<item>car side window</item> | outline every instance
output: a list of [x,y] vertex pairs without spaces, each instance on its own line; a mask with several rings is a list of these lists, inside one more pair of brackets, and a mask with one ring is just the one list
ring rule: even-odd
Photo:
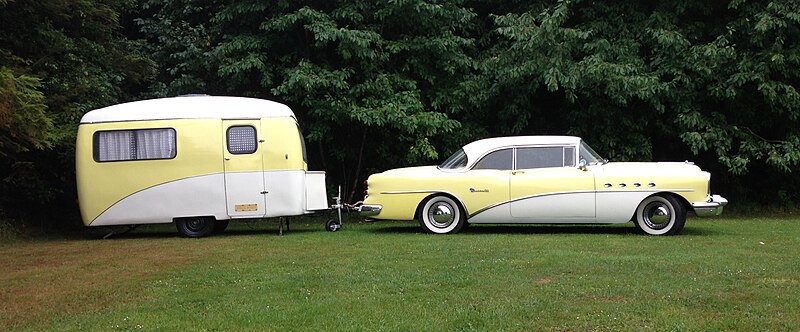
[[485,169],[508,170],[512,170],[513,149],[504,149],[489,153],[476,163],[473,169]]
[[564,166],[572,167],[576,166],[575,161],[575,147],[569,146],[568,147],[564,147]]
[[518,148],[516,157],[517,163],[517,169],[528,169],[552,167],[574,166],[574,148],[570,147],[564,148],[566,147],[536,147]]

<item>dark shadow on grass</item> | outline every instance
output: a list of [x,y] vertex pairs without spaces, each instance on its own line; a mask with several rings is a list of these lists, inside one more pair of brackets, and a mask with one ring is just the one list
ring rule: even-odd
[[688,226],[683,229],[680,235],[695,236],[714,236],[721,235],[724,234],[717,229],[709,228],[700,228]]
[[[471,225],[465,229],[461,230],[458,235],[508,234],[596,234],[619,235],[638,235],[639,233],[632,224],[614,225],[537,225],[533,224],[525,225],[503,224],[488,224],[483,225]],[[405,226],[392,226],[373,229],[373,232],[378,233],[408,234],[423,233],[422,229],[419,226],[411,225]],[[705,228],[698,228],[686,227],[679,235],[698,236],[709,236],[718,234],[716,230]]]
[[[226,230],[225,233],[212,235],[216,237],[221,236],[229,236],[254,235],[280,235],[278,228],[272,229],[256,229],[250,230],[246,229],[232,230]],[[288,231],[284,230],[283,236],[290,236],[293,234],[299,234],[310,233],[325,232],[324,228],[320,227],[319,229],[291,229]]]
[[[138,228],[123,234],[113,234],[105,240],[124,239],[143,239],[172,238],[182,238],[174,226],[170,228],[161,227]],[[234,229],[226,229],[223,233],[210,235],[205,238],[231,237],[244,236],[249,235],[280,236],[279,230],[277,226],[271,227],[265,227],[243,228],[240,226]],[[103,229],[92,230],[79,235],[80,239],[89,240],[95,240],[102,239],[110,232],[110,228],[101,228]],[[298,229],[291,229],[288,231],[284,230],[283,236],[290,236],[293,234],[300,234],[313,232],[324,231],[323,226],[318,230],[304,228]]]
[[556,234],[610,234],[614,235],[637,234],[635,227],[605,226],[607,225],[472,225],[462,232],[465,234]]
[[372,229],[371,232],[377,233],[396,234],[406,234],[423,233],[422,229],[418,226],[387,226],[389,227],[384,227]]
[[121,234],[116,234],[112,235],[107,238],[103,238],[107,233],[100,234],[96,233],[92,234],[94,236],[89,239],[102,240],[111,240],[134,239],[146,239],[169,238],[175,238],[179,236],[178,232],[171,233],[167,232],[145,231],[139,231],[135,230],[129,233]]
[[[636,230],[632,227],[607,226],[591,225],[569,225],[565,226],[557,225],[533,225],[493,224],[491,225],[471,225],[457,234],[462,235],[495,234],[629,234],[636,233]],[[380,233],[389,233],[404,234],[423,233],[422,229],[418,226],[409,225],[407,226],[392,226],[373,229],[373,232]]]

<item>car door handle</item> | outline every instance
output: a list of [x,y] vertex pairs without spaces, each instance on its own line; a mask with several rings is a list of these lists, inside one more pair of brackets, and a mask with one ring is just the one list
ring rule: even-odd
[[523,171],[512,171],[511,175],[512,174],[513,175],[522,174],[526,173]]
[[230,158],[226,157],[223,159],[227,161],[232,160]]

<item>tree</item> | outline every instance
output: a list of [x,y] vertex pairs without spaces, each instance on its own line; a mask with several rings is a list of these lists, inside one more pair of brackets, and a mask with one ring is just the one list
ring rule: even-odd
[[169,95],[191,92],[187,87],[209,93],[256,96],[285,102],[293,108],[306,129],[306,136],[316,149],[314,163],[328,171],[336,183],[344,183],[350,199],[354,197],[358,181],[366,176],[364,170],[376,170],[391,165],[426,162],[437,159],[440,151],[432,143],[453,134],[459,123],[450,117],[476,107],[457,97],[470,95],[472,87],[464,83],[474,74],[473,39],[469,34],[475,15],[458,1],[429,2],[423,1],[404,1],[381,3],[362,1],[305,1],[295,2],[273,1],[204,2],[199,5],[193,2],[153,0],[146,6],[155,13],[139,22],[151,40],[161,40],[153,53],[157,61],[171,64],[164,84]]
[[44,96],[40,90],[41,84],[39,78],[23,75],[17,77],[8,69],[0,66],[0,157],[4,158],[34,149],[45,149],[51,145],[50,133],[53,127],[52,121],[45,113]]
[[487,61],[488,74],[492,83],[492,103],[501,107],[501,126],[513,128],[514,132],[565,132],[580,135],[595,143],[613,159],[635,160],[659,157],[693,156],[714,170],[722,171],[727,183],[737,186],[730,176],[744,175],[753,166],[761,174],[766,171],[779,183],[780,171],[789,171],[800,163],[798,121],[800,96],[797,91],[800,55],[798,44],[789,42],[800,38],[800,7],[793,1],[709,3],[689,1],[650,3],[615,1],[601,3],[563,0],[553,6],[496,16],[497,34],[503,38]]
[[80,117],[87,111],[133,98],[142,88],[147,86],[155,71],[154,63],[138,52],[136,43],[127,40],[120,33],[119,14],[135,4],[126,0],[91,1],[85,0],[45,0],[41,1],[3,1],[0,5],[0,89],[2,96],[2,134],[1,152],[5,156],[0,162],[0,210],[13,217],[53,216],[76,215],[74,184],[74,137]]
[[161,95],[201,92],[263,97],[288,103],[297,113],[315,150],[311,164],[328,171],[334,183],[346,183],[351,194],[367,173],[403,165],[434,162],[466,142],[482,137],[521,134],[572,134],[584,137],[614,160],[696,160],[733,186],[751,167],[776,179],[798,164],[797,110],[797,63],[798,9],[792,1],[752,2],[707,2],[683,1],[662,3],[563,1],[507,2],[425,1],[415,0],[374,3],[362,1],[216,1],[150,0],[140,24],[154,47],[152,53],[158,63],[163,63]]

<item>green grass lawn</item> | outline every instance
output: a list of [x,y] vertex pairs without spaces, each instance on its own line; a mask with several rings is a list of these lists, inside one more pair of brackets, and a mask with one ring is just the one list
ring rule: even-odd
[[33,239],[0,246],[0,329],[39,330],[408,330],[798,330],[800,322],[800,217],[744,218],[689,219],[682,235],[668,238],[636,235],[632,224],[613,226],[472,226],[460,234],[449,236],[422,235],[417,224],[406,222],[349,223],[337,234],[323,231],[323,217],[293,223],[291,233],[278,237],[276,222],[236,223],[223,235],[200,239],[179,238],[172,225],[149,226],[111,240],[98,240],[94,232],[59,238]]

